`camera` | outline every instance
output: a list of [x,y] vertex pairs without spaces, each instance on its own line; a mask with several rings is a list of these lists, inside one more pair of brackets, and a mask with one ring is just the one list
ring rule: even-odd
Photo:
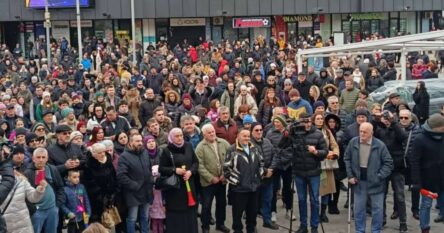
[[386,111],[383,111],[383,118],[388,119],[390,118],[390,115],[388,110],[384,110]]

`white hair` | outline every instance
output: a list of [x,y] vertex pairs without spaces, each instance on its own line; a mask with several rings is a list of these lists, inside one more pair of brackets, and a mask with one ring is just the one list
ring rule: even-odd
[[102,144],[108,149],[113,149],[114,147],[114,145],[112,141],[108,139],[106,140],[101,141]]
[[206,131],[213,129],[211,130],[215,130],[213,125],[208,123],[208,124],[203,125],[201,129],[201,130],[203,133],[208,132]]
[[96,143],[92,145],[92,147],[91,151],[93,154],[98,153],[105,151],[107,150],[105,149],[107,149],[105,145],[101,143]]

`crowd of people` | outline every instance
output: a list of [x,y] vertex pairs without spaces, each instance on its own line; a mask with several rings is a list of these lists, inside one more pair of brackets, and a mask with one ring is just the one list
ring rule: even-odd
[[[378,54],[359,56],[331,56],[322,59],[322,63],[304,60],[302,70],[297,70],[295,54],[298,48],[320,47],[333,44],[332,37],[325,42],[318,38],[291,46],[281,38],[267,41],[261,36],[254,41],[223,41],[217,44],[203,39],[194,45],[188,42],[170,46],[164,40],[145,49],[137,45],[135,58],[130,57],[131,49],[125,41],[104,41],[93,36],[85,41],[82,61],[76,60],[77,52],[65,39],[51,41],[52,61],[46,59],[44,43],[36,45],[35,59],[26,60],[19,48],[12,51],[4,44],[0,49],[0,129],[1,163],[0,203],[7,232],[60,232],[66,227],[69,233],[86,232],[88,227],[100,228],[108,212],[115,209],[122,222],[114,223],[115,232],[125,232],[186,233],[209,232],[212,224],[218,232],[231,232],[225,224],[227,204],[232,206],[232,230],[236,233],[244,232],[244,218],[247,233],[257,232],[257,217],[261,216],[265,228],[277,230],[278,201],[282,200],[286,217],[290,222],[299,218],[298,233],[317,233],[319,224],[329,222],[328,216],[339,214],[340,192],[350,190],[349,200],[342,200],[352,213],[356,223],[356,232],[365,232],[367,212],[372,215],[372,232],[382,232],[387,217],[386,198],[390,182],[394,193],[394,208],[390,218],[399,220],[399,232],[407,232],[407,215],[404,186],[411,186],[412,214],[419,222],[422,233],[430,232],[430,212],[436,192],[441,213],[435,222],[444,221],[444,105],[439,113],[429,114],[430,97],[423,79],[437,77],[438,63],[428,58],[427,53],[409,53],[408,78],[419,80],[413,96],[415,104],[413,109],[394,91],[383,104],[373,102],[368,95],[387,81],[398,79],[395,54]],[[293,212],[293,189],[297,192],[298,210]],[[308,215],[307,198],[310,198],[310,219]],[[214,198],[216,210],[212,214]]]

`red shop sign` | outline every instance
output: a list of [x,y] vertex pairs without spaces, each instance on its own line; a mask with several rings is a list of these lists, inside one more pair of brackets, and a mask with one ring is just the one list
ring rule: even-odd
[[266,27],[270,27],[271,25],[271,18],[269,17],[259,17],[257,18],[233,18],[233,28],[249,28]]

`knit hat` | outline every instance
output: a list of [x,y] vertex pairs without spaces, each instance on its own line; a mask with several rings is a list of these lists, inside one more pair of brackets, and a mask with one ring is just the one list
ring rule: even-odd
[[316,101],[315,103],[314,101],[313,108],[316,109],[321,106],[325,108],[325,105],[323,101]]
[[12,156],[16,154],[25,154],[25,150],[23,146],[21,145],[16,145],[13,150],[11,154]]
[[356,116],[362,115],[368,117],[368,111],[364,109],[360,109],[356,111]]
[[97,93],[96,91],[95,97],[98,98],[100,96],[104,96],[103,92],[98,91]]
[[189,93],[185,93],[184,95],[183,93],[182,100],[187,99],[192,100],[191,95]]
[[31,131],[34,132],[35,132],[38,127],[41,126],[45,128],[46,128],[44,124],[40,122],[37,122],[32,126]]
[[42,112],[42,117],[46,116],[48,114],[54,114],[54,113],[51,109],[47,109]]
[[31,132],[29,133],[27,133],[25,138],[26,140],[26,144],[28,144],[33,140],[38,138],[38,137],[35,133]]
[[25,135],[25,137],[27,133],[27,129],[23,128],[16,128],[15,133],[16,131],[16,137],[20,135]]
[[299,97],[300,95],[299,91],[296,89],[292,89],[291,91],[290,89],[289,96],[291,97],[295,97],[293,96]]
[[275,116],[273,119],[273,121],[277,121],[276,120],[280,122],[284,127],[287,127],[288,124],[287,123],[284,116],[282,115],[277,115],[279,116]]
[[62,118],[66,118],[69,114],[74,112],[75,111],[71,108],[66,108],[62,110],[61,113]]
[[71,131],[70,137],[70,141],[71,141],[77,137],[79,137],[77,136],[83,137],[83,134],[81,132],[77,131],[73,131],[72,133]]
[[248,114],[246,116],[245,114],[243,121],[243,125],[247,124],[251,124],[255,122],[252,116]]
[[444,116],[438,113],[431,115],[427,121],[427,123],[431,129],[434,129],[439,128],[444,126]]

